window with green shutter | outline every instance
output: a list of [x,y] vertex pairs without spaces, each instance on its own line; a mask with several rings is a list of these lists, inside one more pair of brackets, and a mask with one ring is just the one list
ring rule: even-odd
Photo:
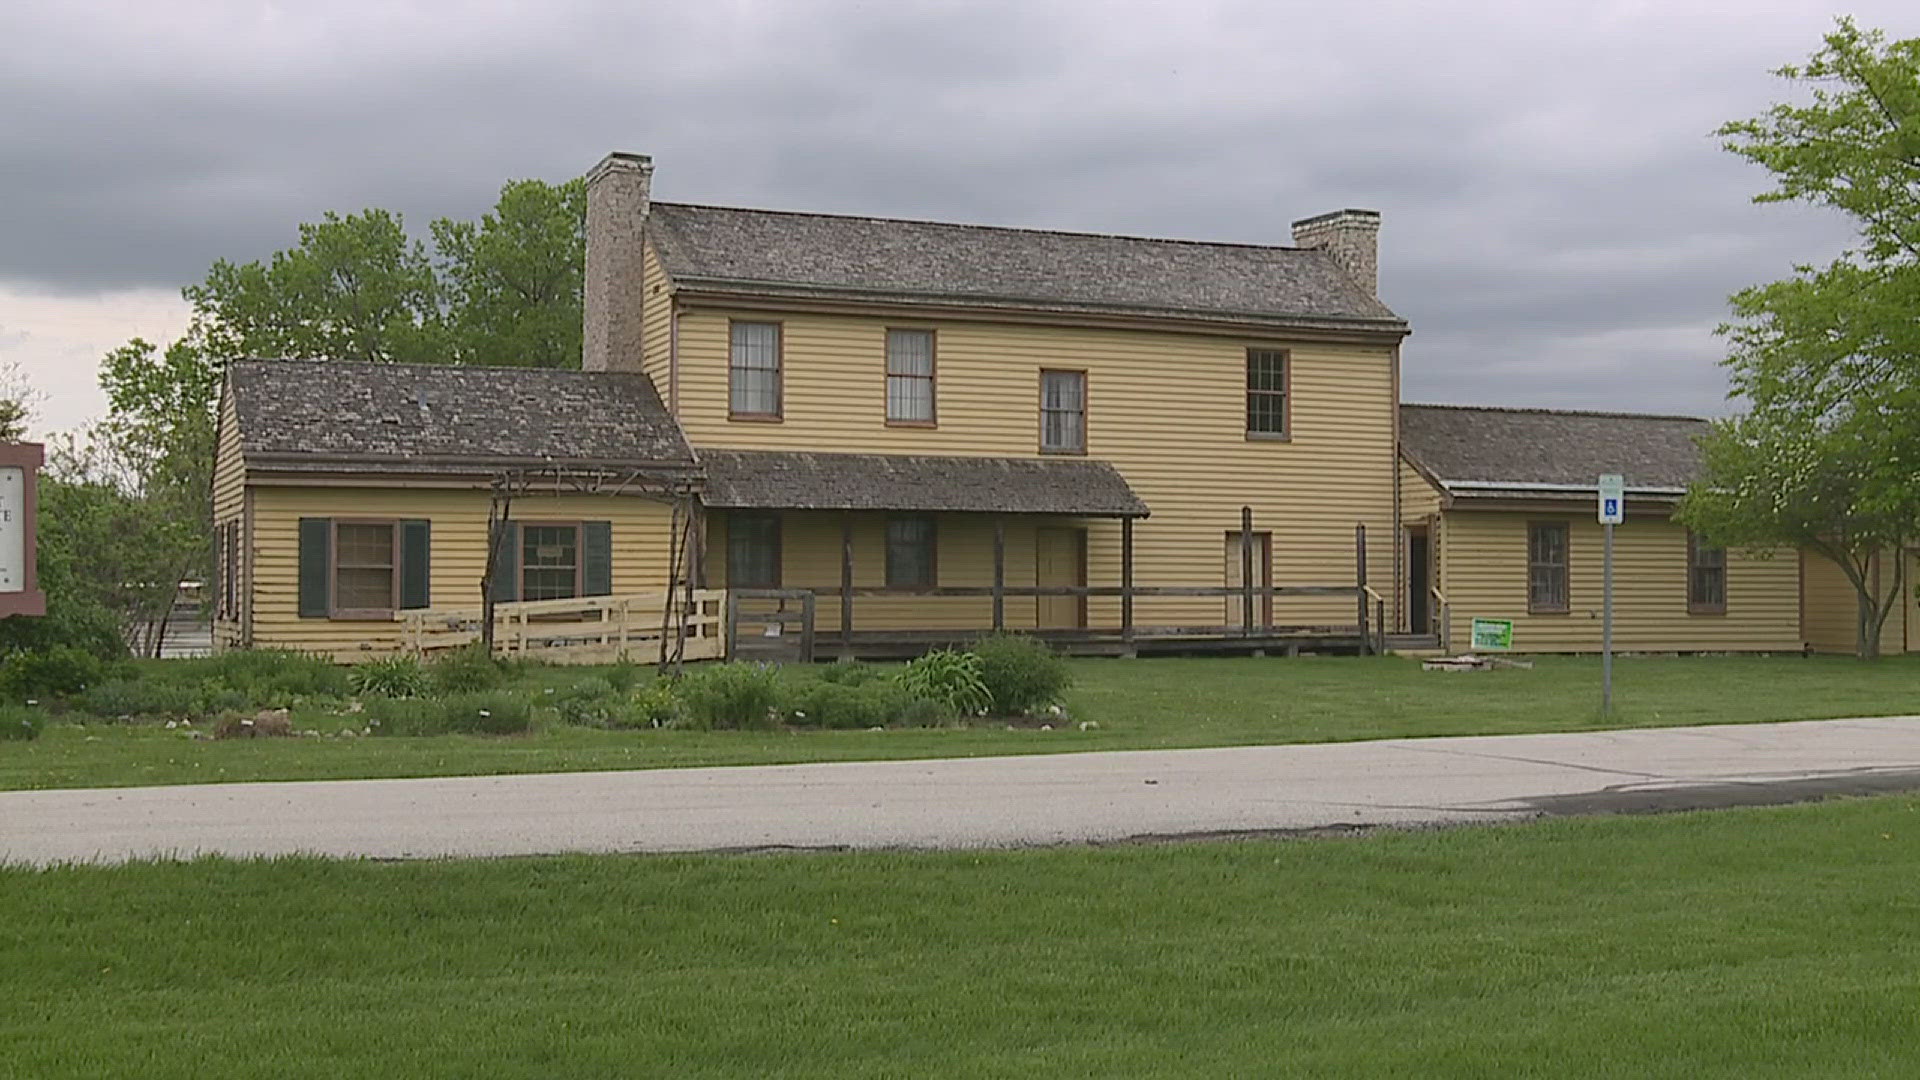
[[298,611],[302,618],[386,619],[398,610],[430,606],[430,522],[423,520],[402,521],[317,518],[302,518],[299,523]]

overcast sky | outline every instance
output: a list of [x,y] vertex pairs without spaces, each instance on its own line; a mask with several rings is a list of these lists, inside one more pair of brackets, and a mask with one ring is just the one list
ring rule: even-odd
[[[1720,413],[1726,409],[1715,327],[1730,291],[1833,256],[1849,237],[1844,220],[1807,208],[1749,205],[1766,175],[1720,150],[1711,130],[1799,92],[1768,73],[1813,51],[1837,11],[1816,2],[1387,3],[824,0],[820,2],[240,2],[236,0],[13,0],[0,10],[0,363],[17,362],[43,394],[41,430],[70,428],[104,409],[93,379],[98,355],[135,334],[165,342],[186,323],[178,292],[220,257],[244,262],[294,244],[297,223],[375,205],[396,210],[420,233],[432,217],[478,215],[508,178],[568,179],[614,149],[652,153],[659,199],[1286,244],[1291,219],[1349,205],[1382,211],[1381,296],[1415,328],[1403,352],[1407,400]],[[1896,38],[1920,34],[1912,1],[1875,0],[1846,10]]]

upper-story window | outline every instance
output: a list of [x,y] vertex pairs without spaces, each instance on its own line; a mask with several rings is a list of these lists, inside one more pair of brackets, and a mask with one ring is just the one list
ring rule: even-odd
[[737,418],[778,419],[782,414],[782,335],[779,323],[733,321],[730,326],[730,354],[729,379],[730,415]]
[[1060,370],[1042,370],[1041,375],[1041,452],[1086,453],[1086,373],[1082,371]]
[[1249,436],[1268,437],[1284,437],[1289,433],[1288,416],[1288,356],[1285,351],[1268,349],[1248,349],[1246,363],[1247,422],[1246,430]]
[[886,372],[887,422],[895,424],[932,426],[936,421],[935,388],[934,332],[930,330],[906,329],[889,329],[887,333]]

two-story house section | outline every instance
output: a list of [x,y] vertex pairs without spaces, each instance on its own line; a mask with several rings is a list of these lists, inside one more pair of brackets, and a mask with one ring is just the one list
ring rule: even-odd
[[[1367,574],[1395,619],[1398,613],[1397,429],[1398,347],[1409,327],[1375,296],[1377,213],[1350,209],[1295,222],[1292,245],[1215,243],[652,202],[650,159],[614,153],[588,175],[587,370],[647,373],[692,446],[705,476],[704,582],[718,587],[808,589],[819,595],[818,631],[831,641],[850,612],[855,635],[935,636],[1002,623],[1011,629],[1117,628],[1125,618],[1118,589],[1131,576],[1133,626],[1160,631],[1223,627],[1245,621],[1242,598],[1166,593],[1241,584],[1249,566],[1256,585],[1347,587],[1346,594],[1261,596],[1253,617],[1261,627],[1353,626],[1357,525],[1368,531]],[[1095,596],[982,596],[996,579],[1006,588],[1093,587]]]

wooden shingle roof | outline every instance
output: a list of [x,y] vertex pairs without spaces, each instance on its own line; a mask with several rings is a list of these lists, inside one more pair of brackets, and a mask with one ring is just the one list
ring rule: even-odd
[[1400,406],[1402,450],[1419,467],[1458,497],[1507,497],[1546,490],[1592,492],[1600,474],[1621,473],[1629,491],[1677,496],[1692,481],[1701,463],[1696,439],[1710,427],[1704,419],[1669,415],[1430,405]]
[[593,468],[614,467],[693,471],[696,465],[686,441],[647,377],[638,373],[597,373],[540,369],[322,361],[239,361],[228,367],[228,385],[237,413],[242,455],[249,466],[286,470],[351,468],[378,472],[476,472],[512,465]]
[[1325,250],[1134,237],[654,202],[646,230],[668,274],[681,286],[718,288],[782,297],[1200,319],[1405,334],[1406,323],[1350,277]]
[[928,512],[995,512],[1143,518],[1149,510],[1110,463],[1090,459],[921,456],[702,449],[700,455],[706,476],[705,505],[733,509],[857,510]]

